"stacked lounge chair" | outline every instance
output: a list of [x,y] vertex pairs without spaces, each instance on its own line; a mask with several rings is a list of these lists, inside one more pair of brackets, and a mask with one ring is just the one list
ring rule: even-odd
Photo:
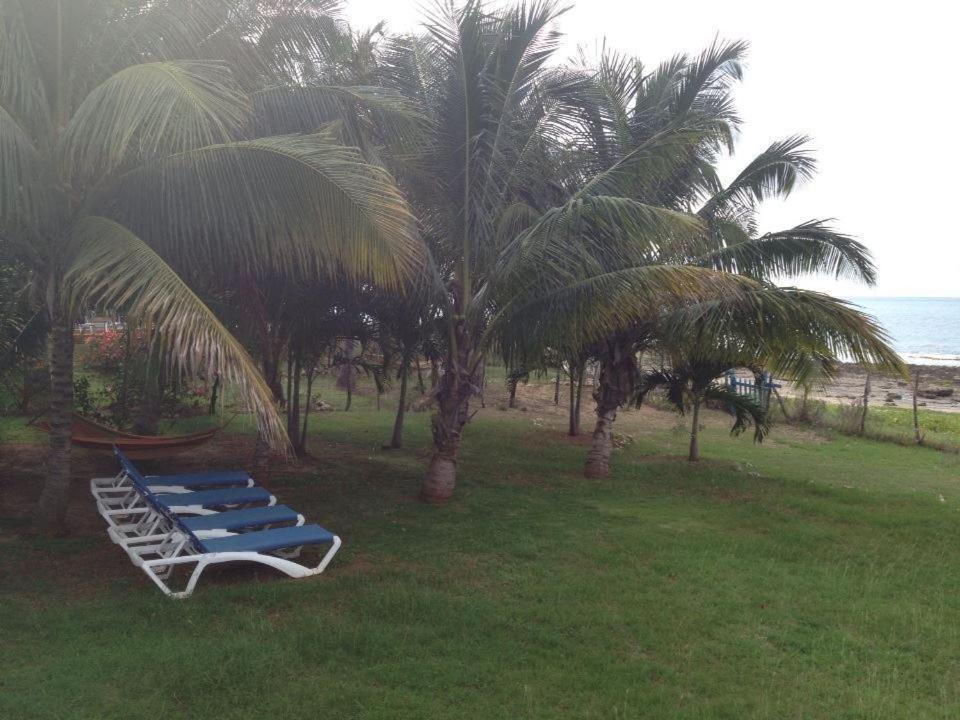
[[[190,596],[204,569],[211,564],[242,561],[261,563],[280,570],[292,577],[305,577],[323,572],[341,545],[341,539],[318,525],[305,523],[303,515],[284,505],[277,505],[275,496],[260,486],[244,471],[225,471],[154,476],[144,476],[122,452],[114,448],[121,469],[116,477],[91,480],[90,487],[100,513],[107,523],[109,535],[166,595],[177,598]],[[312,568],[292,561],[306,545],[330,545],[319,564]],[[196,565],[183,590],[175,591],[169,584],[177,565]]]

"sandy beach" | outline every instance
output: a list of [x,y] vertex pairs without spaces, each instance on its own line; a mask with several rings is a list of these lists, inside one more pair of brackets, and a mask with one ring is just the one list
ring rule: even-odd
[[[920,371],[920,391],[918,397],[918,406],[931,410],[950,412],[960,412],[960,367],[929,365],[909,365],[911,376]],[[816,389],[810,396],[817,399],[844,404],[861,401],[863,396],[866,374],[863,368],[855,365],[844,365],[836,380],[826,387]],[[870,405],[912,408],[913,394],[913,382],[890,376],[871,375]],[[795,396],[799,394],[796,388],[785,382],[780,392],[785,396]]]

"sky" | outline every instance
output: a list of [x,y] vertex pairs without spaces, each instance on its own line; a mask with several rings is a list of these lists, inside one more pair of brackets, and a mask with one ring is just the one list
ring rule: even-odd
[[[811,135],[819,169],[817,176],[783,201],[768,201],[760,215],[761,231],[784,229],[810,219],[834,218],[836,227],[864,243],[872,253],[879,272],[876,287],[823,277],[801,278],[795,284],[845,297],[894,296],[960,296],[960,232],[950,219],[957,200],[960,145],[951,134],[957,130],[960,100],[955,90],[955,32],[960,13],[952,3],[917,0],[911,3],[807,0],[801,3],[691,0],[681,3],[649,3],[638,0],[573,0],[574,6],[557,21],[565,36],[558,57],[570,57],[580,45],[592,48],[605,39],[609,47],[635,55],[650,66],[679,52],[698,52],[715,38],[747,40],[752,45],[737,100],[743,123],[735,157],[721,168],[728,178],[773,141],[798,133]],[[386,19],[390,31],[399,32],[416,29],[425,5],[414,0],[347,0],[347,19],[359,30]]]

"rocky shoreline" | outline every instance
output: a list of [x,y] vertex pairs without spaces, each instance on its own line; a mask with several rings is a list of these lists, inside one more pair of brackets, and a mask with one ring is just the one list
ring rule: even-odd
[[[871,388],[869,399],[870,405],[911,408],[913,400],[913,378],[918,371],[920,375],[918,406],[931,410],[950,412],[960,412],[960,366],[910,365],[911,381],[895,377],[871,374]],[[867,372],[858,365],[843,365],[836,379],[826,387],[816,388],[811,394],[812,398],[842,404],[861,403],[863,396]],[[788,397],[798,396],[799,390],[785,382],[779,393]]]

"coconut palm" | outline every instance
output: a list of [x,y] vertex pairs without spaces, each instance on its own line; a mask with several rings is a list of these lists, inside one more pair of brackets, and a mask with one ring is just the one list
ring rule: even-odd
[[[523,231],[515,243],[517,261],[507,279],[515,285],[531,267],[541,268],[536,280],[502,312],[498,322],[508,355],[519,345],[559,347],[576,341],[598,362],[600,370],[596,389],[597,421],[584,473],[594,478],[608,474],[616,412],[636,393],[640,376],[636,355],[662,339],[663,318],[687,318],[690,312],[703,312],[704,343],[726,342],[722,330],[761,346],[780,336],[779,347],[822,348],[827,357],[845,356],[898,369],[899,361],[871,320],[831,298],[771,286],[769,279],[801,272],[828,272],[872,282],[875,273],[865,247],[818,220],[781,233],[755,234],[755,206],[767,197],[788,195],[796,183],[812,174],[813,163],[800,137],[772,145],[725,188],[719,181],[715,165],[722,152],[730,151],[738,122],[733,106],[732,83],[740,77],[740,62],[746,49],[743,43],[716,43],[695,58],[678,56],[648,73],[637,60],[603,52],[594,75],[595,93],[580,96],[586,101],[579,110],[581,164],[596,174],[574,176],[568,209],[601,184],[610,198],[668,208],[695,221],[690,233],[664,232],[652,235],[611,231],[611,223],[569,223],[565,236],[555,230],[563,218],[552,211]],[[651,292],[651,278],[658,278],[658,293]]]
[[289,57],[320,52],[317,28],[328,28],[329,20],[313,9],[286,11],[277,3],[93,0],[1,0],[0,13],[0,232],[5,249],[32,271],[50,323],[50,456],[38,514],[46,528],[61,524],[69,491],[72,375],[72,324],[82,306],[95,302],[124,308],[129,319],[149,318],[159,342],[183,373],[215,368],[238,385],[255,412],[263,434],[280,448],[286,440],[269,391],[250,357],[190,285],[225,266],[253,273],[269,271],[290,279],[342,276],[367,278],[394,288],[421,263],[410,213],[389,175],[340,142],[334,130],[267,137],[257,129],[271,103],[267,88],[285,82]]
[[[509,282],[515,286],[531,267],[542,268],[532,283],[510,303],[509,313],[503,313],[506,351],[511,354],[514,342],[548,342],[552,348],[579,344],[579,352],[595,358],[600,370],[594,395],[598,418],[586,469],[589,476],[607,473],[616,413],[634,393],[639,376],[635,355],[653,341],[653,322],[664,305],[742,289],[743,283],[731,274],[684,266],[683,259],[703,248],[704,222],[690,213],[690,199],[715,187],[713,166],[722,149],[729,147],[737,120],[732,103],[731,85],[740,75],[740,62],[746,47],[741,43],[715,44],[694,58],[676,57],[648,73],[638,61],[604,50],[595,67],[584,55],[580,61],[582,71],[590,75],[592,92],[581,93],[575,107],[574,162],[560,164],[557,169],[568,174],[561,184],[569,190],[566,203],[543,214],[514,241]],[[623,221],[626,212],[671,213],[676,222],[646,229]],[[585,201],[597,203],[604,211],[588,218],[581,210]],[[602,306],[604,298],[615,298],[625,304]],[[528,319],[535,318],[530,333],[522,329]]]
[[385,83],[418,104],[431,122],[429,140],[422,154],[399,176],[412,202],[434,259],[445,300],[440,309],[446,345],[443,374],[435,391],[436,411],[433,418],[434,452],[421,488],[422,499],[439,503],[453,495],[461,435],[468,416],[470,398],[479,391],[483,352],[478,343],[487,302],[479,295],[499,256],[497,225],[515,190],[528,179],[523,162],[525,150],[540,139],[539,126],[550,118],[538,87],[549,77],[545,62],[555,48],[557,39],[548,26],[558,12],[553,2],[517,6],[491,13],[478,0],[470,0],[462,7],[442,3],[427,20],[424,34],[398,39],[385,56]]
[[[592,91],[584,73],[547,66],[559,39],[551,24],[562,12],[553,1],[522,3],[493,11],[478,0],[469,0],[462,6],[440,4],[429,18],[423,35],[399,39],[385,56],[384,83],[418,104],[431,124],[423,154],[397,174],[414,207],[441,282],[445,300],[440,310],[447,344],[443,375],[435,391],[436,408],[432,423],[434,451],[421,487],[422,500],[442,503],[453,495],[462,432],[469,416],[469,402],[481,387],[484,356],[497,340],[489,325],[490,316],[519,288],[527,287],[540,271],[534,267],[515,287],[502,281],[510,272],[517,245],[512,242],[518,231],[536,221],[539,235],[558,243],[578,221],[620,235],[680,232],[697,222],[626,197],[611,197],[606,193],[611,175],[597,176],[576,199],[555,208],[551,202],[551,167],[570,133],[569,112],[580,93]],[[670,282],[661,276],[649,278],[648,290]],[[658,163],[658,157],[643,157],[644,162]],[[581,169],[589,179],[591,167]]]

